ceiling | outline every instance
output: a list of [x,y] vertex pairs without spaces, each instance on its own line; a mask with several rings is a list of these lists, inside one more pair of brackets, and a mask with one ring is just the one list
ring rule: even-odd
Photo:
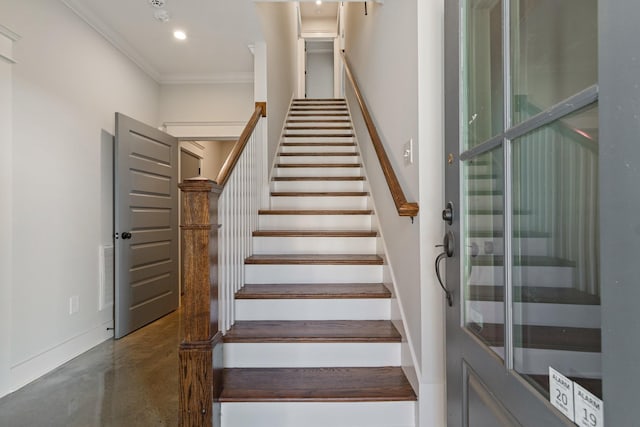
[[[253,81],[253,58],[248,46],[262,39],[260,25],[254,2],[249,0],[165,0],[162,8],[170,14],[169,22],[162,22],[153,17],[157,9],[150,0],[61,0],[123,52],[159,83]],[[187,35],[187,40],[179,41],[172,36],[175,29],[182,29]],[[161,4],[163,0],[152,0]]]
[[[249,47],[263,38],[255,1],[262,0],[60,0],[106,38],[159,83],[208,83],[253,82],[253,57]],[[337,22],[338,3],[333,0],[317,5],[314,0],[301,0],[300,5],[300,22]],[[170,16],[169,22],[162,22],[153,16],[159,10],[165,10]],[[187,33],[187,40],[179,41],[172,36],[177,28]]]
[[318,5],[314,2],[300,2],[300,11],[302,20],[312,18],[333,19],[337,20],[337,16],[339,3],[332,3],[324,2],[320,5]]

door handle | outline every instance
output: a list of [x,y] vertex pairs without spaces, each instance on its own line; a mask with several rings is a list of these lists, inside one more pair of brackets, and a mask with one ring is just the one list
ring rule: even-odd
[[121,238],[124,239],[130,239],[132,238],[132,234],[129,232],[124,232],[121,234]]
[[[436,245],[436,247],[443,247],[443,252],[439,254],[436,258],[435,263],[435,270],[437,278],[441,287],[445,293],[445,294],[449,308],[453,306],[453,300],[451,292],[445,285],[442,279],[440,272],[440,262],[444,259],[449,258],[453,256],[455,252],[455,237],[451,231],[449,231],[445,234],[442,245]],[[444,217],[444,210],[443,215]]]

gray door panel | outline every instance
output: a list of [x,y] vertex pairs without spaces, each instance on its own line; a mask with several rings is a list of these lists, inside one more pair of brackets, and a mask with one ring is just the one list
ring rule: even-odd
[[[178,152],[178,139],[121,114],[116,113],[116,157],[115,230],[118,236],[115,241],[116,283],[115,337],[120,338],[176,309],[179,301],[178,285],[178,196],[177,192]],[[131,233],[131,238],[123,239],[124,232]]]

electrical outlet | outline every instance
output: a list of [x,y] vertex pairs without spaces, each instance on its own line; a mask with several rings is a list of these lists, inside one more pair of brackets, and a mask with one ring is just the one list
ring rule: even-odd
[[405,163],[405,165],[409,165],[413,164],[413,140],[412,138],[404,144],[404,150],[403,155]]
[[79,296],[71,296],[69,300],[69,314],[72,315],[78,312],[79,310]]

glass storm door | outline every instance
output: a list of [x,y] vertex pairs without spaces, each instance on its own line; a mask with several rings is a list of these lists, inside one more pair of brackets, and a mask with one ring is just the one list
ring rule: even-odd
[[[639,322],[629,301],[638,301],[640,276],[628,267],[640,261],[640,73],[637,23],[630,16],[640,16],[640,3],[624,0],[620,3],[594,0],[457,0],[445,2],[445,34],[446,200],[453,209],[447,231],[456,248],[446,262],[446,284],[453,295],[453,306],[447,309],[447,378],[448,426],[625,426],[640,425],[639,405],[633,404],[634,382],[640,381],[639,352],[640,344]],[[607,343],[625,347],[624,353]],[[598,57],[602,46],[612,46]]]

